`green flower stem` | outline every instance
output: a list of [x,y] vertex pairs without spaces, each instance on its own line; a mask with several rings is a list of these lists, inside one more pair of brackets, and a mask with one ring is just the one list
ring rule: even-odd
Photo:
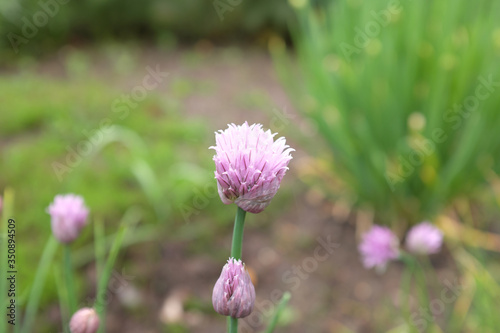
[[237,259],[241,259],[242,253],[243,232],[244,228],[244,223],[246,212],[242,208],[238,207],[235,219],[231,251],[231,257]]
[[[115,234],[105,236],[104,229],[104,224],[101,218],[94,220],[94,244],[88,244],[81,247],[77,250],[72,252],[72,256],[74,267],[80,267],[91,262],[96,259],[96,255],[102,251],[103,258],[108,251],[110,251],[115,239]],[[144,225],[139,228],[136,227],[138,223],[142,220],[143,216],[142,210],[133,206],[126,211],[119,224],[120,225],[127,225],[129,231],[121,244],[122,245],[122,249],[134,244],[151,241],[160,238],[162,234],[158,232],[157,225]],[[100,248],[96,254],[96,246]],[[97,240],[103,237],[103,242]],[[97,241],[100,244],[95,244]]]
[[[246,212],[238,206],[235,220],[233,234],[231,252],[231,256],[235,259],[241,259],[242,253],[242,247],[244,226],[244,222],[246,214]],[[228,317],[228,333],[237,333],[238,327],[238,319],[236,318]]]
[[[429,307],[429,299],[426,280],[425,271],[419,262],[417,258],[407,254],[402,254],[401,259],[406,265],[408,270],[410,270],[410,274],[414,276],[416,284],[417,290],[417,297],[420,307],[425,309]],[[411,290],[408,286],[408,296]],[[431,318],[431,324],[433,324],[433,320]],[[410,328],[412,324],[409,322]]]
[[229,328],[229,332],[232,333],[237,333],[238,331],[238,320],[237,318],[229,317],[228,320]]
[[[100,323],[99,332],[104,332],[106,321],[106,296],[107,286],[117,257],[126,232],[128,229],[128,227],[122,225],[116,235],[115,239],[113,243],[107,260],[103,269],[102,274],[99,278],[98,288],[97,293],[97,298],[95,306],[97,312],[100,318]],[[101,238],[97,241],[102,241],[102,236]]]
[[31,288],[27,303],[22,332],[28,333],[33,332],[32,328],[38,307],[41,294],[44,288],[45,280],[49,270],[54,255],[57,249],[59,244],[53,236],[51,236],[46,244],[44,249],[36,271],[33,284]]
[[[69,325],[66,325],[66,323],[69,323],[70,317],[69,319],[69,315],[67,312],[66,304],[67,302],[65,298],[65,296],[62,290],[62,288],[57,288],[56,287],[58,296],[59,302],[60,311],[63,325],[63,331],[64,333],[68,333],[69,331]],[[54,267],[54,279],[57,286],[59,286],[63,285],[62,279],[61,278],[60,271],[58,267]]]
[[423,308],[428,308],[430,305],[428,293],[426,277],[425,272],[422,266],[418,261],[419,260],[415,260],[416,264],[415,273],[416,280],[418,288],[418,292],[420,305]]
[[406,319],[409,330],[410,333],[415,332],[414,328],[411,321],[410,299],[412,275],[414,274],[414,269],[411,264],[407,264],[405,268],[404,266],[403,272],[401,278],[401,286],[402,292],[401,303],[401,307],[403,314],[404,318]]
[[431,288],[437,284],[438,282],[439,284],[439,279],[433,267],[429,256],[424,256],[420,259],[422,259],[421,264],[421,266],[425,272],[428,272],[428,278],[429,284]]
[[63,247],[63,252],[64,260],[63,264],[64,270],[64,277],[66,286],[67,294],[67,298],[70,317],[76,312],[76,306],[77,308],[76,299],[76,294],[74,284],[73,267],[71,257],[71,249],[69,244],[64,246]]
[[99,219],[94,222],[94,247],[96,266],[96,274],[98,277],[101,276],[104,265],[105,256],[106,250],[106,245],[104,237],[104,226],[101,219]]
[[265,333],[271,333],[273,332],[281,314],[291,297],[291,295],[289,292],[285,292],[279,304],[277,309],[274,314]]

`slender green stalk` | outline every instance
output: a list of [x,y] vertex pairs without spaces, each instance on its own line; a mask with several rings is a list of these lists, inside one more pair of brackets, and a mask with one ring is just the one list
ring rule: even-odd
[[97,294],[97,298],[95,306],[101,322],[99,332],[103,332],[106,324],[106,295],[107,287],[112,271],[114,265],[120,249],[125,234],[128,229],[128,226],[121,226],[116,236],[101,276],[99,279]]
[[44,288],[45,280],[54,255],[59,245],[55,238],[51,236],[45,246],[35,276],[34,280],[27,303],[22,332],[29,333],[33,332],[32,328],[38,307],[41,294]]
[[429,304],[429,299],[426,279],[425,272],[420,264],[416,259],[416,264],[415,275],[417,283],[418,289],[417,291],[419,296],[420,306],[424,308],[428,308],[430,303]]
[[[424,309],[428,309],[430,305],[427,284],[425,273],[425,271],[422,266],[417,259],[411,256],[402,256],[403,260],[411,269],[412,273],[415,277],[416,284],[417,290],[417,298],[419,303],[419,307]],[[430,320],[429,327],[434,323],[433,317],[428,315],[427,319]]]
[[267,329],[266,329],[265,333],[271,333],[273,332],[281,314],[284,309],[289,301],[291,297],[291,295],[289,292],[285,292],[279,304],[277,309],[272,317]]
[[423,268],[424,271],[429,273],[428,276],[429,283],[431,287],[436,286],[439,282],[438,276],[437,276],[435,271],[430,260],[429,256],[424,256],[420,259],[422,259],[421,264]]
[[74,284],[73,267],[71,257],[71,250],[70,245],[65,245],[63,248],[63,262],[64,276],[67,293],[68,309],[69,307],[70,316],[76,312],[76,293]]
[[[64,333],[68,333],[69,327],[67,324],[69,321],[69,315],[67,312],[67,306],[66,308],[67,300],[63,292],[62,288],[57,288],[56,287],[58,296],[59,302],[60,311],[62,320],[62,325],[63,331]],[[64,284],[61,280],[60,274],[60,270],[56,267],[54,269],[54,279],[56,283],[59,286]]]
[[106,250],[106,245],[104,235],[104,226],[101,219],[94,221],[94,246],[96,266],[96,275],[100,277],[104,268],[104,261]]
[[246,212],[238,206],[235,220],[231,251],[231,257],[237,259],[241,259],[242,253],[242,247],[243,235],[244,223]]
[[405,319],[409,328],[409,333],[415,332],[415,329],[412,324],[411,319],[411,311],[410,302],[411,286],[412,276],[414,273],[414,268],[410,259],[404,262],[407,263],[405,269],[404,267],[403,273],[401,279],[401,287],[403,296],[401,302],[401,308]]
[[[98,280],[102,275],[104,268],[105,264],[106,246],[105,233],[104,226],[101,219],[94,221],[94,247],[96,267],[96,275]],[[101,320],[106,317],[105,310],[104,306],[99,314]],[[105,300],[100,300],[100,292],[98,288],[97,295],[98,294],[96,308],[98,303],[99,304]],[[102,320],[102,326],[105,327],[105,324]]]
[[[143,242],[151,241],[161,236],[156,225],[136,227],[143,217],[142,209],[133,206],[126,211],[119,224],[120,225],[126,225],[129,227],[129,231],[121,244],[123,249],[131,245]],[[111,248],[115,239],[116,233],[108,236],[104,236],[104,230],[99,230],[103,225],[102,220],[97,220],[96,223],[94,232],[103,232],[103,244],[88,244],[81,247],[72,253],[72,258],[74,267],[79,267],[95,260],[96,245],[103,250],[103,257]],[[99,235],[94,236],[98,237]]]
[[238,331],[238,319],[236,318],[230,317],[228,318],[229,326],[229,332],[232,333],[237,333]]
[[[244,226],[244,222],[246,214],[246,212],[238,206],[235,220],[233,234],[231,250],[231,257],[237,259],[241,259],[242,253],[242,247]],[[238,319],[236,318],[228,317],[228,333],[237,333],[238,327]]]

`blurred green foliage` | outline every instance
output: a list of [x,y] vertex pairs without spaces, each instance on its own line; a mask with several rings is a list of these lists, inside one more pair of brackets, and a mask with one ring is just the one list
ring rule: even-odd
[[78,44],[87,40],[99,41],[132,37],[136,39],[157,42],[161,45],[170,46],[178,41],[205,38],[223,40],[241,38],[254,38],[271,31],[281,33],[285,32],[287,23],[294,14],[285,0],[231,1],[227,0],[207,1],[192,0],[178,1],[147,0],[142,2],[127,0],[123,1],[111,0],[72,1],[66,0],[22,0],[11,2],[3,2],[0,6],[0,35],[7,37],[0,40],[0,54],[5,59],[14,58],[19,52],[38,55],[46,53],[66,43]]
[[312,5],[306,1],[294,1],[300,23],[293,33],[300,72],[297,76],[296,65],[285,56],[283,43],[273,43],[277,68],[301,111],[315,124],[333,152],[333,168],[349,189],[353,201],[374,209],[378,223],[413,224],[440,212],[458,197],[473,197],[493,168],[498,171],[500,159],[500,137],[497,132],[500,125],[500,67],[498,63],[500,52],[500,2],[487,0],[475,1],[432,1],[338,0],[325,5]]
[[[60,78],[37,75],[30,65],[22,66],[25,71],[0,77],[0,101],[3,110],[0,114],[1,169],[0,176],[0,190],[11,188],[15,195],[13,214],[17,223],[17,262],[21,268],[18,275],[19,304],[23,307],[36,270],[27,268],[37,266],[43,246],[50,234],[50,217],[45,211],[56,194],[71,193],[82,195],[91,212],[89,225],[73,246],[77,269],[93,261],[92,226],[96,220],[104,223],[107,236],[112,237],[121,219],[130,214],[140,222],[133,233],[127,234],[124,246],[157,238],[171,238],[179,241],[196,239],[190,251],[204,251],[218,233],[233,222],[234,209],[222,209],[213,175],[212,152],[207,148],[213,143],[213,131],[201,120],[183,118],[182,101],[200,88],[197,83],[185,79],[169,78],[170,90],[160,95],[158,91],[152,91],[123,117],[123,113],[114,111],[114,103],[124,94],[130,94],[132,90],[113,88],[109,83],[114,77],[119,83],[124,77],[120,68],[110,69],[114,73],[106,82],[89,71],[91,59],[84,53],[74,53],[66,58],[65,77]],[[56,300],[56,286],[51,275],[43,294],[42,304]],[[78,282],[79,300],[87,286],[81,274]],[[141,70],[137,84],[141,83],[146,70]]]

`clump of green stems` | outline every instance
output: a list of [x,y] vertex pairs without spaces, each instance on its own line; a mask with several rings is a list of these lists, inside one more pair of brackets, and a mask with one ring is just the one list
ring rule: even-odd
[[295,100],[298,110],[314,123],[331,150],[333,160],[332,171],[339,175],[350,191],[353,201],[374,210],[376,219],[385,222],[412,224],[439,212],[457,198],[469,195],[485,183],[485,174],[500,163],[500,137],[497,133],[500,125],[500,67],[497,62],[500,52],[500,2],[487,0],[473,2],[462,0],[424,1],[338,0],[314,5],[306,2],[296,9],[300,25],[291,28],[297,59],[293,62],[283,51],[284,47],[271,47],[278,72]]

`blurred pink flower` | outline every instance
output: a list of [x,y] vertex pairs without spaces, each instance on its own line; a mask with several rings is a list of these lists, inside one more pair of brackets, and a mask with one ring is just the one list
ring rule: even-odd
[[212,301],[215,311],[222,315],[229,316],[236,318],[242,318],[247,316],[252,312],[255,301],[255,290],[250,277],[241,260],[236,260],[230,257],[228,261],[224,266],[220,276],[215,285],[213,290]]
[[441,248],[443,241],[443,235],[441,231],[435,226],[428,222],[423,222],[419,224],[412,227],[409,231],[406,237],[406,248],[411,252],[415,254],[433,254],[439,252]]
[[264,131],[261,124],[248,125],[246,121],[243,125],[230,124],[227,129],[216,132],[216,146],[209,147],[216,151],[214,158],[216,168],[215,175],[221,200],[225,204],[235,203],[244,210],[253,213],[259,213],[267,207],[279,188],[282,179],[288,169],[288,164],[292,157],[290,153],[295,150],[286,145],[285,137],[281,137],[274,141],[274,135],[270,130]]
[[0,197],[0,214],[1,214],[3,206],[3,200],[1,195]]
[[89,211],[85,205],[82,197],[72,194],[68,194],[66,195],[57,195],[55,198],[53,203],[48,207],[47,211],[51,216],[51,221],[52,231],[57,240],[63,243],[69,243],[78,237],[80,231],[86,224]]
[[99,318],[96,312],[93,308],[82,308],[75,313],[72,317],[69,324],[70,332],[73,333],[94,333],[98,331],[99,325]]
[[368,269],[375,267],[378,269],[384,269],[389,261],[399,258],[399,240],[397,237],[389,228],[375,225],[371,229],[371,230],[364,234],[358,248],[361,254],[364,267]]

